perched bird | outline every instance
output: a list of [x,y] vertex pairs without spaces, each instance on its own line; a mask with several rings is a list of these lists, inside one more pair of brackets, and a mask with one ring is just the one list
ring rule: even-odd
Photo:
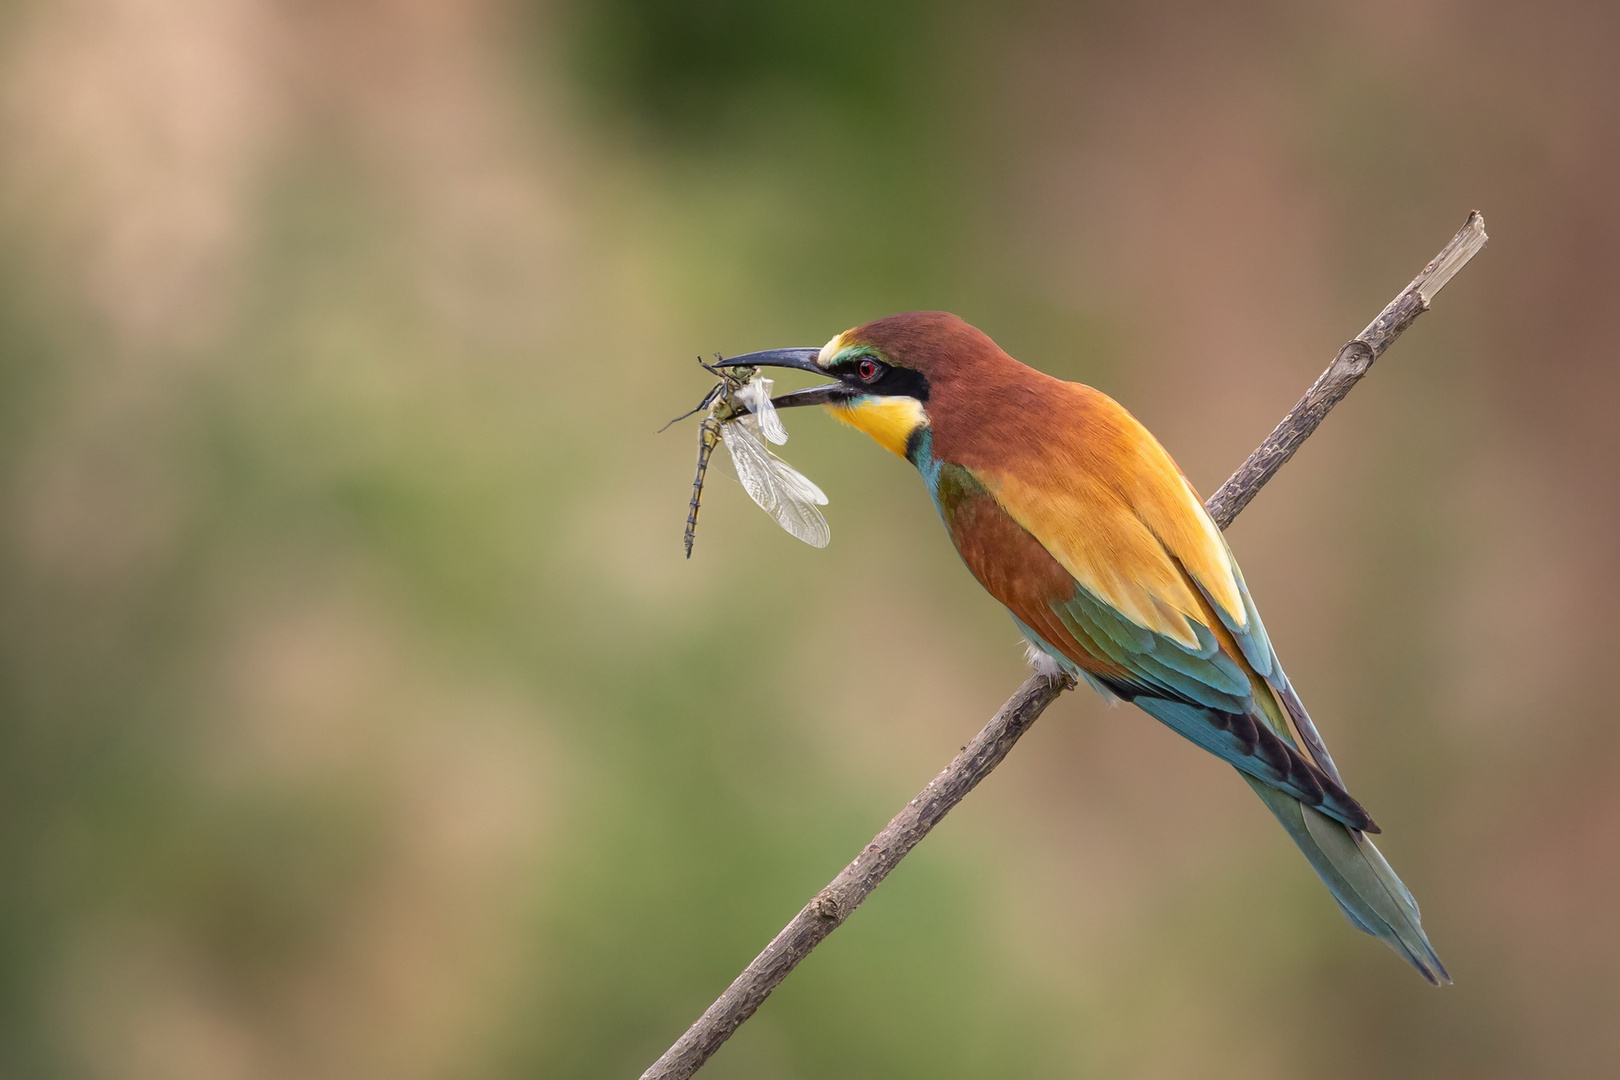
[[722,365],[795,367],[837,380],[774,398],[777,408],[818,404],[918,468],[962,560],[987,591],[1008,608],[1029,644],[1032,662],[1082,678],[1102,694],[1130,702],[1236,768],[1287,830],[1355,926],[1384,940],[1436,986],[1451,979],[1425,935],[1413,897],[1366,834],[1380,831],[1362,805],[1348,793],[1329,753],[1282,668],[1228,545],[1190,484],[1160,443],[1125,408],[1094,388],[1056,379],[1017,362],[977,328],[948,313],[920,312],[890,316],[844,332],[821,348],[776,349],[734,357]]

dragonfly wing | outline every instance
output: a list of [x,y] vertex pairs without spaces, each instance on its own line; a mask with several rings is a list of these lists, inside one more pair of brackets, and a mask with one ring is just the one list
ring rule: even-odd
[[753,418],[749,416],[724,424],[721,429],[722,439],[730,455],[739,479],[750,498],[764,509],[774,514],[775,488],[771,466],[772,456],[756,432]]
[[787,440],[788,434],[776,408],[767,395],[756,412],[760,422],[761,431],[765,438],[775,445],[783,445]]
[[779,506],[772,513],[778,524],[795,537],[814,547],[825,547],[830,541],[830,528],[824,516],[817,507],[827,503],[827,498],[815,484],[781,460],[773,458],[773,468],[780,486]]
[[771,453],[759,436],[756,416],[750,415],[722,427],[721,434],[742,483],[749,496],[790,534],[813,546],[824,547],[830,541],[830,529],[816,505],[825,505],[828,499],[818,486]]
[[801,501],[819,505],[827,505],[829,499],[817,485],[784,461],[772,454],[771,459],[777,485],[784,493]]
[[736,393],[757,419],[760,431],[764,438],[773,444],[782,445],[787,441],[788,434],[771,399],[772,380],[763,377],[752,379]]

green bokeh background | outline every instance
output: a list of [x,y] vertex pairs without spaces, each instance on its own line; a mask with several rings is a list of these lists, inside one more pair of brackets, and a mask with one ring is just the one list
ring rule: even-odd
[[1260,805],[1228,771],[1131,710],[1073,694],[714,1059],[705,1077],[1596,1077],[1620,1068],[1620,776],[1612,701],[1617,556],[1620,93],[1616,12],[1584,4],[1132,4],[397,0],[25,0],[0,7],[0,1075],[98,1078],[621,1077],[639,1074],[771,936],[977,729],[1023,676],[1014,628],[961,568],[910,469],[821,415],[790,415],[788,458],[831,493],[832,547],[792,542],[716,470],[694,559],[680,558],[694,428],[654,431],[707,388],[693,355],[810,343],[897,309],[954,309],[1030,364],[1110,391],[1152,427],[1206,493],[1244,457],[1327,360],[1478,207],[1494,240],[1230,532],[1281,653],[1410,886],[1458,985],[1434,992],[1379,944],[1352,931]]

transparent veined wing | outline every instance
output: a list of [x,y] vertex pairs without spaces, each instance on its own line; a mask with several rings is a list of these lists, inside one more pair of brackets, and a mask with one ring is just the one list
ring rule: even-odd
[[756,415],[750,414],[723,425],[721,435],[741,482],[749,496],[790,534],[815,547],[824,547],[830,542],[830,528],[817,506],[827,504],[827,497],[812,481],[775,456],[761,439]]
[[743,402],[758,420],[760,432],[766,440],[776,445],[783,445],[787,440],[788,434],[771,399],[772,379],[755,377],[740,388],[736,393],[736,397]]
[[783,496],[772,516],[790,534],[816,548],[826,547],[830,541],[830,528],[824,516],[816,506],[827,504],[827,498],[814,483],[781,460],[772,456],[772,464]]

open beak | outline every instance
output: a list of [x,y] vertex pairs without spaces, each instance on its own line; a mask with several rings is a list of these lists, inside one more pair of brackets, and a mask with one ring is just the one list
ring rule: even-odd
[[[821,375],[826,374],[817,362],[821,351],[819,348],[786,348],[749,353],[717,361],[715,367],[777,367],[797,369]],[[834,382],[776,396],[771,401],[778,409],[792,407],[839,403],[852,396],[852,392],[841,383]]]

